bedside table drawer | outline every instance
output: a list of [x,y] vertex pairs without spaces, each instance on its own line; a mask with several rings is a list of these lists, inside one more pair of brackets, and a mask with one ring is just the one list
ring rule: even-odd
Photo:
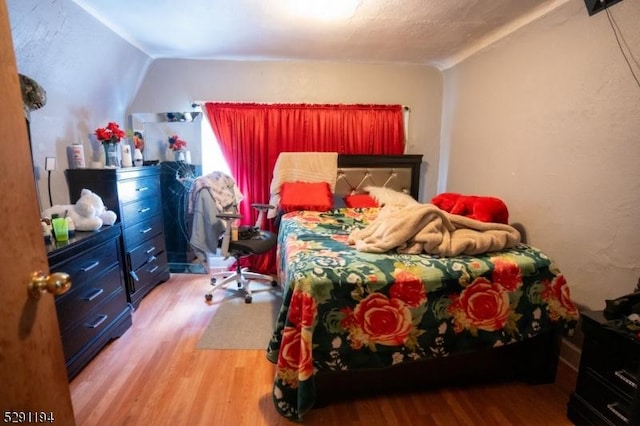
[[124,289],[121,279],[121,270],[118,265],[114,265],[105,275],[99,276],[95,280],[88,282],[84,285],[78,287],[73,283],[70,292],[56,298],[56,306],[59,322],[59,327],[63,333],[76,322],[83,319],[86,314],[100,304],[117,292]]
[[625,342],[626,337],[614,334],[604,335],[599,335],[585,341],[583,347],[586,368],[594,372],[615,387],[629,398],[632,398],[638,386],[638,372],[640,355],[634,342]]
[[118,245],[116,240],[112,239],[101,245],[99,245],[81,254],[66,261],[56,264],[51,270],[51,272],[64,272],[70,275],[72,282],[72,289],[78,289],[95,278],[97,274],[99,274],[114,265],[119,264]]
[[581,397],[594,409],[598,412],[600,417],[604,417],[610,424],[617,425],[626,425],[630,424],[631,414],[631,401],[614,390],[596,376],[590,373],[584,375],[578,386],[578,391]]
[[142,198],[153,197],[160,198],[160,186],[157,176],[150,176],[148,177],[133,179],[120,180],[117,185],[118,195],[121,205],[129,202],[138,200]]
[[149,197],[128,203],[122,207],[122,216],[121,220],[124,227],[128,227],[136,223],[149,218],[158,214],[162,211],[161,201],[160,197]]
[[125,245],[127,250],[130,250],[136,247],[146,240],[150,239],[158,234],[163,234],[163,224],[161,215],[157,215],[127,228],[123,231]]

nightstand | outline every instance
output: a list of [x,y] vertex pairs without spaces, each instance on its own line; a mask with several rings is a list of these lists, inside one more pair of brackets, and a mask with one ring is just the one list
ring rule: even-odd
[[572,394],[568,406],[568,417],[577,425],[640,425],[640,406],[638,389],[640,369],[640,341],[634,335],[615,328],[603,315],[601,311],[581,312],[582,329],[584,333],[584,339],[576,388]]

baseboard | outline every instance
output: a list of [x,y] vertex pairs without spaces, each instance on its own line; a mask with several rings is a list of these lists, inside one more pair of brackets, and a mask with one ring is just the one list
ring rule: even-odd
[[563,338],[561,343],[560,354],[560,361],[564,363],[571,368],[578,372],[581,353],[581,348],[564,338]]

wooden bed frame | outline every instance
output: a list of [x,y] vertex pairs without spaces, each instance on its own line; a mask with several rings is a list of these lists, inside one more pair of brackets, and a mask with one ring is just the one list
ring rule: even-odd
[[339,372],[317,372],[315,376],[316,396],[315,409],[324,406],[332,402],[375,394],[413,391],[445,386],[464,386],[482,383],[517,380],[533,385],[551,383],[555,382],[562,337],[561,331],[544,333],[527,340],[496,348],[401,364],[383,369],[358,370]]
[[[406,391],[437,386],[454,386],[469,385],[475,383],[505,380],[521,380],[530,384],[551,383],[555,381],[562,337],[562,332],[558,331],[541,334],[533,338],[501,347],[415,362],[399,364],[390,368],[337,372],[318,371],[315,376],[316,396],[316,407],[320,407],[334,401],[347,399],[374,393],[385,393]],[[347,174],[349,185],[340,186],[339,178],[335,193],[342,194],[357,191],[356,187],[369,171],[371,178],[386,181],[386,176],[396,172],[399,181],[386,186],[409,193],[418,199],[421,160],[422,155],[378,156],[354,155],[338,155],[338,174]],[[399,178],[407,176],[408,169],[409,181]]]

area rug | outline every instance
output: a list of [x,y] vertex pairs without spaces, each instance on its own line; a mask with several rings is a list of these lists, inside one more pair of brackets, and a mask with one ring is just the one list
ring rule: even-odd
[[253,293],[252,303],[246,304],[242,295],[226,290],[217,291],[228,291],[224,298],[217,302],[216,311],[196,347],[198,349],[266,349],[269,342],[282,301],[282,293],[280,288],[273,288],[267,283],[264,288],[256,286],[252,287]]

